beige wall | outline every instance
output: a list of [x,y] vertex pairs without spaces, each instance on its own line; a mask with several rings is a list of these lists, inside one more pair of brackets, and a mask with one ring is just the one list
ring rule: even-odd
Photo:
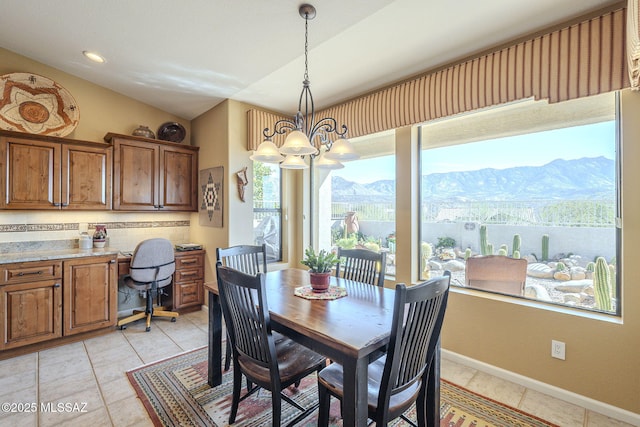
[[[622,322],[602,320],[606,317],[574,315],[530,305],[523,305],[455,291],[451,293],[443,331],[442,343],[444,348],[469,357],[635,413],[640,413],[640,310],[637,305],[640,301],[640,264],[635,259],[636,246],[640,238],[640,196],[636,184],[640,179],[640,146],[637,141],[640,135],[640,94],[627,90],[622,93],[622,215],[623,219],[622,240],[622,275],[623,313]],[[551,339],[566,342],[566,361],[550,358]]]

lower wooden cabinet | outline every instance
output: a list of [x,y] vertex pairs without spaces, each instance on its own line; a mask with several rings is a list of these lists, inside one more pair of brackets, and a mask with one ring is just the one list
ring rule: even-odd
[[200,307],[203,303],[204,264],[204,251],[187,251],[185,252],[177,252],[175,256],[176,264],[176,271],[174,275],[174,282],[173,291],[174,309],[183,309],[189,307]]
[[0,266],[0,330],[2,334],[0,349],[10,349],[62,337],[62,261],[48,261],[46,262],[30,262],[10,264]]
[[64,336],[112,326],[117,322],[117,287],[113,285],[117,272],[116,256],[81,258],[64,262]]
[[0,329],[1,333],[0,350],[7,350],[47,341],[84,332],[97,330],[115,325],[117,316],[117,297],[116,254],[103,256],[79,258],[61,261],[40,261],[17,263],[0,265]]

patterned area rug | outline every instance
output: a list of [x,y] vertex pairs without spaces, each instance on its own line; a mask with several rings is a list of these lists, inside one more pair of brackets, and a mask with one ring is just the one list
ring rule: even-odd
[[[231,370],[223,374],[223,383],[214,389],[207,385],[207,348],[205,347],[126,372],[129,379],[148,412],[155,426],[205,426],[222,427],[228,425],[233,380]],[[474,427],[557,426],[442,380],[441,385],[441,427]],[[234,426],[250,427],[269,426],[271,422],[271,397],[269,392],[262,390],[241,402]],[[310,376],[303,381],[298,389],[292,388],[284,391],[302,406],[308,407],[317,399],[316,377]],[[282,407],[282,425],[294,419],[299,412],[283,400]],[[331,426],[341,426],[339,402],[332,398]],[[316,426],[316,415],[312,414],[297,425],[306,426]],[[409,425],[401,420],[391,424],[398,427]],[[407,412],[408,418],[415,420],[413,409]]]

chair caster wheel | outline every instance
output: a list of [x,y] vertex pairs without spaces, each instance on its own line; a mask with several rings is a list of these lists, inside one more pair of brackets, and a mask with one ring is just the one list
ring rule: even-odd
[[126,326],[124,325],[122,325],[118,328],[121,330],[125,330],[126,328]]
[[176,322],[176,318],[174,317],[175,318],[171,318],[171,322],[175,323]]
[[152,329],[150,327],[146,327],[146,332],[148,332]]

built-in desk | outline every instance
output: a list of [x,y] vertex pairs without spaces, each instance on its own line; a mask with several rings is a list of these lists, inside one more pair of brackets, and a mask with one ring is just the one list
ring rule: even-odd
[[[204,263],[205,250],[195,250],[191,251],[175,251],[176,270],[174,274],[172,288],[172,304],[171,309],[183,312],[199,310],[203,303]],[[122,255],[118,259],[118,276],[129,273],[129,269],[130,257]]]

